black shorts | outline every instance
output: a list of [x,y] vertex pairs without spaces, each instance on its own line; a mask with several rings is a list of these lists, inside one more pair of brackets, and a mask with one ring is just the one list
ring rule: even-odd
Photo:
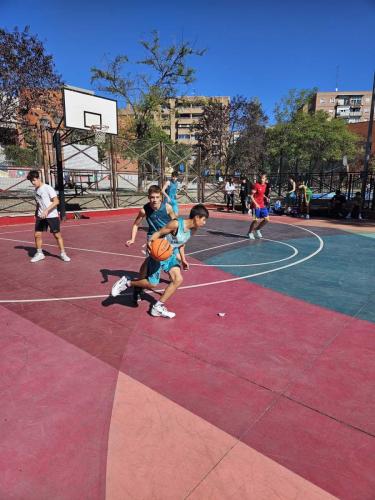
[[35,232],[38,232],[47,231],[49,226],[51,234],[52,233],[56,233],[60,232],[60,221],[59,217],[47,218],[43,219],[38,217],[36,218],[35,227]]

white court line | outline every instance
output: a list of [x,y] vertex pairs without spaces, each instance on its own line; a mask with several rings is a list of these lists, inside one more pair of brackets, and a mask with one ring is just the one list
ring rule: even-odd
[[[134,221],[134,218],[130,219],[124,219],[120,221],[119,220],[115,221],[97,222],[88,223],[82,222],[84,223],[79,223],[77,220],[76,223],[71,225],[69,223],[67,226],[63,225],[63,230],[69,229],[73,228],[90,226],[95,225],[113,223],[120,223],[125,222]],[[29,228],[26,228],[22,230],[14,231],[7,231],[1,232],[1,227],[0,229],[0,236],[4,234],[9,234],[24,233],[24,232],[29,230]],[[34,231],[34,222],[28,224],[32,226],[31,227],[30,230]]]
[[[239,277],[229,278],[226,279],[179,287],[179,290],[183,290],[208,286],[238,281],[250,278],[268,274],[292,267],[300,264],[309,260],[322,251],[324,247],[324,243],[321,237],[311,230],[300,226],[296,226],[291,224],[279,222],[282,224],[294,227],[299,227],[297,228],[311,234],[317,238],[319,242],[319,246],[315,251],[303,258],[288,264],[272,269]],[[42,299],[27,299],[5,300],[0,300],[0,303],[27,303],[72,300],[78,300],[104,298],[109,297],[109,294],[103,295],[82,296]],[[162,292],[163,288],[159,290],[154,290],[157,292]]]
[[190,266],[209,267],[215,267],[219,268],[224,267],[231,267],[229,268],[238,267],[252,267],[264,265],[277,263],[285,261],[290,259],[294,257],[299,253],[297,248],[290,244],[276,240],[265,238],[261,238],[265,241],[269,241],[281,244],[290,247],[293,251],[293,253],[287,257],[280,259],[272,261],[258,263],[246,264],[222,264],[218,263],[214,264],[199,264],[191,263]]
[[[95,253],[99,253],[113,255],[129,257],[136,258],[143,258],[143,256],[113,252],[98,250],[82,248],[75,247],[65,246],[65,249],[75,250]],[[33,242],[23,240],[19,240],[7,238],[1,238],[0,236],[0,240],[31,244],[35,244],[34,240]],[[43,242],[43,246],[57,247],[57,245],[55,244],[48,244]]]

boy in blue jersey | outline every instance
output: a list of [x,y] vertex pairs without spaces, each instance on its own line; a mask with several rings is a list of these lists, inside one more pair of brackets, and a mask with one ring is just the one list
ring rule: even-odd
[[[147,234],[148,241],[156,230],[157,231],[174,219],[176,219],[176,216],[170,204],[163,202],[161,187],[153,184],[148,190],[148,196],[149,202],[141,208],[132,226],[131,239],[125,243],[129,247],[134,243],[136,238],[139,226],[145,218],[149,226]],[[111,295],[115,297],[124,289],[123,286],[126,281],[123,277],[113,285]],[[140,299],[140,289],[136,287],[134,288],[133,299],[134,305],[136,305]],[[141,277],[145,277],[147,270],[147,257],[142,264],[139,272]]]
[[163,228],[153,233],[148,243],[149,246],[153,240],[164,237],[169,241],[173,248],[173,253],[166,261],[156,261],[150,256],[147,260],[147,272],[146,276],[136,280],[127,279],[124,275],[122,286],[120,292],[129,287],[143,288],[152,290],[157,287],[160,281],[161,271],[168,272],[171,280],[169,284],[158,301],[151,307],[151,315],[169,318],[175,317],[175,313],[167,310],[164,303],[172,296],[183,281],[180,268],[182,264],[183,270],[188,270],[189,266],[185,256],[185,252],[184,248],[186,243],[197,229],[204,226],[209,216],[208,211],[204,205],[198,204],[192,208],[188,219],[179,218],[171,221]]
[[162,192],[164,196],[165,196],[167,201],[172,207],[172,208],[176,215],[178,215],[178,205],[177,201],[178,183],[178,174],[175,170],[172,174],[171,179],[166,181],[163,187]]

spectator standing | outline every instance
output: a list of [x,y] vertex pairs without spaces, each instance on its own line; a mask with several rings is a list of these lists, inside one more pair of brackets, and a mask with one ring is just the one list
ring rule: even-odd
[[239,189],[239,193],[241,201],[241,204],[242,214],[247,214],[248,210],[248,206],[249,188],[248,182],[246,178],[243,178],[240,185]]
[[231,176],[227,182],[226,182],[224,190],[225,190],[227,206],[227,211],[229,212],[230,208],[233,212],[234,208],[234,196],[236,188],[236,187]]

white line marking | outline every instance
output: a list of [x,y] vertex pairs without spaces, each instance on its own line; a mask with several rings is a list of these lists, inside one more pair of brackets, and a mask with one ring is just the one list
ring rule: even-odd
[[[72,225],[68,224],[67,226],[63,225],[62,227],[64,231],[67,229],[96,225],[103,224],[117,223],[128,222],[134,221],[134,218],[130,219],[125,219],[113,221],[113,220],[103,222],[99,222],[85,223],[86,222],[79,223],[77,220],[74,225],[73,223]],[[1,227],[0,230],[0,236],[4,234],[11,234],[22,233],[26,231],[33,230],[34,230],[34,222],[27,224],[31,226],[30,228],[25,228],[24,230],[12,231],[7,231],[1,232]]]
[[[252,267],[264,265],[277,263],[285,261],[291,259],[299,253],[297,248],[287,243],[276,240],[265,238],[262,239],[268,241],[281,244],[290,247],[293,251],[293,253],[287,257],[273,261],[264,262],[260,263],[246,264],[222,264],[218,263],[214,264],[199,264],[191,263],[190,266],[207,267],[215,267],[219,268],[224,267],[231,267],[229,268],[238,267]],[[191,254],[186,254],[189,255]]]
[[[272,269],[239,277],[237,277],[197,284],[184,286],[180,287],[179,290],[209,286],[238,281],[271,273],[297,265],[307,261],[322,251],[324,243],[321,237],[312,231],[306,228],[286,223],[279,223],[295,227],[311,234],[317,238],[319,242],[319,246],[315,251],[303,258],[291,263]],[[57,298],[33,299],[0,300],[0,303],[27,303],[72,300],[78,300],[104,298],[109,297],[109,293],[104,295],[81,296]],[[154,291],[159,292],[163,291],[163,289]]]
[[[81,248],[75,247],[65,246],[66,249],[82,251],[94,253],[99,253],[113,255],[129,257],[136,258],[143,258],[143,256],[129,254],[113,252],[104,251],[91,249]],[[19,240],[7,238],[1,238],[0,236],[0,240],[16,242],[22,243],[35,244],[35,242],[31,241],[33,242],[23,240]],[[43,246],[49,246],[56,247],[56,244],[51,244],[43,243]]]

